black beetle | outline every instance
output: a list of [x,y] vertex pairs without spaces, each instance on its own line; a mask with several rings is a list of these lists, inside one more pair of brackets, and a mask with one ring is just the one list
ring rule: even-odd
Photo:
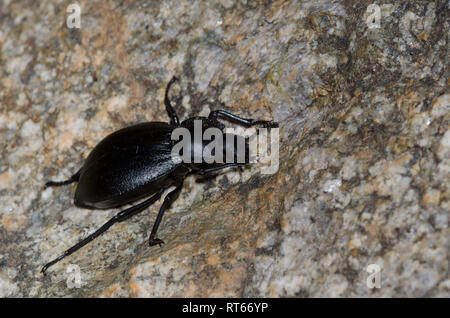
[[173,162],[171,154],[173,143],[171,132],[178,127],[183,127],[193,131],[194,120],[201,120],[204,127],[214,127],[222,130],[226,127],[218,121],[219,117],[247,127],[258,125],[268,128],[278,127],[277,122],[242,118],[223,110],[216,110],[211,112],[208,117],[192,117],[180,123],[175,111],[172,107],[168,95],[171,85],[178,79],[174,76],[166,87],[164,103],[168,114],[171,119],[170,123],[158,122],[146,122],[122,129],[107,136],[92,150],[81,169],[68,180],[60,182],[48,181],[45,186],[59,186],[78,182],[73,203],[80,208],[101,209],[115,208],[144,198],[153,194],[151,197],[118,213],[97,230],[53,260],[43,266],[41,272],[45,274],[48,268],[79,249],[106,231],[115,223],[121,222],[142,211],[158,200],[166,189],[175,185],[175,189],[167,194],[160,209],[152,229],[149,239],[149,246],[165,243],[156,236],[157,230],[165,211],[177,197],[181,191],[184,179],[190,174],[208,175],[215,171],[232,166],[241,166],[248,163],[248,159],[243,163],[193,163]]

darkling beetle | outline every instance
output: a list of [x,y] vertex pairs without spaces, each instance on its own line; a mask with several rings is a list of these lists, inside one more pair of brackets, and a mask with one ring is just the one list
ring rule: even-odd
[[[194,125],[194,120],[201,120],[203,128],[214,127],[222,130],[226,127],[218,121],[219,117],[228,121],[248,127],[259,125],[266,128],[278,127],[277,122],[241,118],[224,110],[211,111],[208,117],[195,117],[189,118],[180,123],[175,111],[171,105],[168,95],[171,85],[179,79],[173,77],[166,87],[164,103],[168,114],[171,119],[170,123],[160,122],[146,122],[119,130],[105,137],[90,153],[81,169],[69,179],[61,182],[50,181],[46,183],[44,187],[66,185],[78,181],[73,203],[80,208],[101,209],[115,208],[144,198],[154,194],[149,198],[118,213],[97,230],[67,250],[60,256],[44,265],[41,271],[44,275],[47,269],[84,246],[109,229],[113,224],[124,221],[144,210],[158,200],[166,189],[175,186],[165,197],[154,224],[149,239],[149,245],[153,246],[157,244],[161,246],[164,242],[155,236],[165,211],[181,192],[184,180],[189,174],[210,175],[214,172],[232,166],[241,166],[249,163],[247,156],[244,163],[193,163],[173,162],[171,154],[174,141],[170,139],[172,131],[178,127],[183,127],[193,133]],[[236,152],[236,148],[231,151]]]

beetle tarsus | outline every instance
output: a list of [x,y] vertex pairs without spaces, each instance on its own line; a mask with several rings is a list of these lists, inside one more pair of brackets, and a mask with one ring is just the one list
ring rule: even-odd
[[46,271],[48,268],[49,267],[48,264],[46,264],[42,267],[41,272],[45,277],[47,275]]
[[280,125],[276,122],[271,121],[257,120],[259,121],[254,121],[252,122],[252,126],[255,125],[260,125],[264,128],[278,128],[279,126]]
[[149,246],[152,246],[159,245],[161,248],[163,244],[164,244],[166,243],[162,240],[158,238],[156,238],[150,237],[149,242]]
[[75,180],[68,179],[70,180],[60,181],[62,182],[50,181],[46,182],[44,186],[46,188],[56,186],[61,186],[69,184],[75,182]]
[[61,181],[60,182],[54,181],[50,181],[46,182],[44,186],[45,188],[50,187],[57,186],[61,186],[73,183],[74,182],[78,182],[81,173],[81,169],[78,171],[67,180]]
[[184,179],[181,179],[175,189],[168,193],[164,199],[163,203],[161,206],[154,224],[149,238],[149,246],[153,246],[157,244],[161,246],[161,245],[165,243],[160,239],[156,238],[156,234],[159,226],[160,224],[165,211],[168,209],[171,204],[178,196],[183,186]]
[[63,254],[58,257],[50,262],[47,263],[42,267],[41,272],[45,277],[47,274],[46,272],[48,268],[55,264],[64,258],[66,256],[71,254],[67,252],[71,251],[69,250]]

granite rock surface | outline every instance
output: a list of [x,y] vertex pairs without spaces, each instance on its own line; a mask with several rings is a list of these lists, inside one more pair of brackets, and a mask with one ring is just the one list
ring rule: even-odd
[[[450,162],[449,3],[442,0],[358,1],[338,0],[272,1],[229,0],[217,1],[81,1],[81,28],[68,28],[67,1],[50,0],[44,1],[1,1],[0,8],[0,297],[249,297],[257,296],[332,297],[450,296],[449,261]],[[143,121],[168,121],[162,101],[166,84],[174,74],[180,78],[171,95],[181,118],[207,114],[212,110],[222,108],[245,117],[273,119],[280,123],[280,163],[277,173],[266,175],[256,164],[241,172],[232,170],[202,183],[190,176],[180,196],[165,215],[159,233],[166,245],[149,247],[147,239],[162,200],[129,221],[115,225],[107,233],[50,269],[47,276],[40,275],[41,266],[89,234],[120,210],[87,210],[73,206],[74,185],[44,189],[43,185],[48,179],[64,180],[77,171],[93,147],[110,132]],[[368,288],[369,264],[376,264],[380,270],[380,288]]]

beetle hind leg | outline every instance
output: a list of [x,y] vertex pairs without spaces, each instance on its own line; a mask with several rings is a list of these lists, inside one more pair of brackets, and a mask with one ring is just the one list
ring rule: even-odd
[[78,172],[73,175],[68,179],[64,181],[56,182],[58,181],[49,181],[45,183],[45,188],[55,186],[60,186],[70,184],[74,182],[78,182],[81,172],[81,168]]
[[140,203],[130,207],[120,212],[113,217],[94,232],[73,246],[67,250],[57,258],[45,264],[41,270],[41,273],[45,274],[48,268],[59,262],[66,257],[70,255],[84,246],[105,232],[113,225],[116,223],[125,221],[126,220],[147,208],[159,199],[164,191],[164,188],[148,199]]

